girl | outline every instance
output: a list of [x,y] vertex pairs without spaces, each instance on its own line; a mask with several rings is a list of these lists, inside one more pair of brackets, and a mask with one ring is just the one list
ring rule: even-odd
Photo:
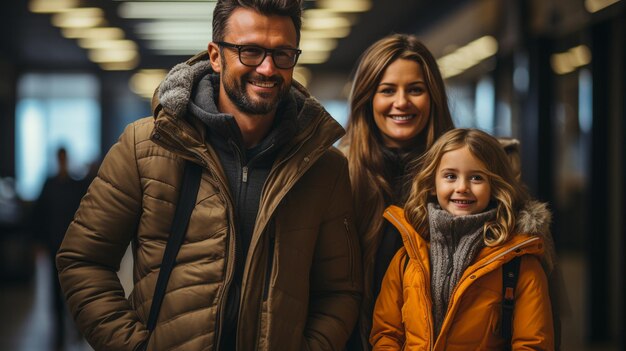
[[[376,350],[501,350],[511,347],[515,349],[553,350],[553,322],[547,280],[540,261],[544,250],[544,237],[549,237],[550,214],[545,205],[530,200],[522,185],[517,180],[505,153],[498,141],[484,132],[473,129],[455,129],[443,135],[420,160],[420,171],[415,178],[404,210],[391,205],[385,212],[384,217],[401,232],[404,246],[394,257],[385,275],[375,307],[370,342]],[[503,337],[501,326],[509,322],[501,317],[503,294],[502,265],[520,255],[518,280],[514,288],[514,310],[512,314],[510,342]]]
[[406,176],[413,173],[408,170],[407,166],[433,144],[438,137],[453,127],[443,80],[436,62],[430,51],[413,35],[393,34],[374,43],[362,54],[355,72],[350,97],[350,113],[346,136],[342,141],[341,147],[348,159],[356,214],[357,231],[361,237],[364,278],[364,292],[358,324],[347,348],[351,351],[369,350],[368,338],[371,330],[371,318],[374,305],[384,274],[393,256],[402,245],[402,238],[395,228],[384,222],[382,215],[388,205],[403,205],[410,186]]

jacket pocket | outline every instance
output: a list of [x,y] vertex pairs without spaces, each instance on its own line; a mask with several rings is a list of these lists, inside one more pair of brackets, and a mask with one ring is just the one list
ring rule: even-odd
[[271,228],[270,231],[268,247],[267,262],[263,292],[263,302],[267,301],[269,293],[269,290],[271,282],[273,270],[274,257],[275,245],[275,233],[274,228]]
[[346,232],[346,237],[347,245],[349,252],[349,272],[351,285],[354,286],[356,285],[356,276],[357,272],[355,270],[355,245],[353,242],[351,232],[350,222],[348,218],[344,218],[344,224]]
[[269,326],[268,307],[268,302],[264,301],[262,305],[261,316],[260,320],[259,329],[258,341],[256,350],[260,350],[261,351],[265,350],[269,350],[268,337]]

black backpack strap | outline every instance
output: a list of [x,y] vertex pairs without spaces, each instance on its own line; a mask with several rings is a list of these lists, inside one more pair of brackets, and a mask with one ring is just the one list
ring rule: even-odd
[[154,292],[153,299],[147,324],[147,328],[151,334],[155,327],[160,309],[165,293],[169,278],[175,264],[175,260],[184,238],[191,214],[195,206],[197,196],[202,172],[202,167],[189,161],[186,161],[181,184],[181,189],[172,224],[172,227],[163,258]]
[[404,276],[404,272],[405,272],[409,262],[410,258],[407,252],[407,255],[405,257],[403,267],[403,274]]
[[501,335],[505,340],[506,349],[511,350],[513,313],[515,301],[515,289],[518,281],[519,269],[521,257],[517,256],[502,266],[503,293],[501,323]]

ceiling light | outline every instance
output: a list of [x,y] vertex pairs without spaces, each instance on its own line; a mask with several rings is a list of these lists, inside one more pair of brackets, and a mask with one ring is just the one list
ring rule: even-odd
[[152,39],[162,37],[166,38],[174,36],[177,38],[185,38],[190,36],[199,37],[203,37],[208,43],[212,38],[212,29],[210,23],[204,20],[200,21],[155,21],[140,23],[135,26],[135,31],[139,37]]
[[166,75],[168,71],[161,69],[143,69],[138,72],[134,74],[131,78],[129,82],[130,89],[136,94],[145,98],[151,98],[157,88]]
[[307,39],[301,41],[299,48],[304,51],[331,51],[336,48],[337,44],[337,40],[333,39]]
[[168,41],[177,41],[183,38],[186,40],[201,41],[208,44],[211,40],[211,36],[204,33],[195,33],[191,33],[183,35],[176,33],[164,33],[160,34],[154,33],[145,33],[143,34],[137,33],[137,37],[147,40]]
[[215,2],[205,2],[195,1],[185,2],[147,1],[145,2],[124,2],[118,6],[118,15],[123,18],[146,19],[163,19],[168,18],[175,19],[205,19],[210,24],[213,12],[215,6]]
[[322,29],[318,29],[314,30],[310,29],[303,29],[301,32],[301,39],[304,40],[309,39],[332,38],[344,38],[348,36],[350,32],[351,27],[340,27],[342,28]]
[[131,70],[137,67],[138,63],[138,60],[131,60],[133,61],[123,62],[103,62],[98,64],[102,70],[109,71],[124,71]]
[[31,0],[28,6],[30,11],[34,13],[52,13],[61,12],[78,6],[78,0]]
[[585,0],[584,5],[588,12],[593,13],[597,12],[603,9],[620,1],[621,0]]
[[125,35],[124,31],[120,28],[108,27],[97,27],[93,28],[62,28],[61,32],[64,37],[71,39],[85,38],[94,39],[123,39]]
[[335,0],[317,0],[317,7],[333,11],[342,12],[365,12],[371,9],[373,3],[369,0],[343,0],[339,1]]
[[116,50],[136,50],[137,46],[135,42],[131,40],[120,40],[98,39],[94,39],[91,38],[87,39],[78,39],[78,45],[83,48],[88,49]]
[[338,16],[334,17],[304,17],[302,22],[303,26],[302,25],[303,29],[317,30],[320,29],[324,30],[327,29],[334,29],[344,27],[351,27],[351,22],[347,18]]
[[569,73],[575,70],[575,66],[571,64],[567,54],[553,54],[550,59],[551,66],[554,72],[560,75]]
[[578,67],[586,65],[590,63],[592,55],[590,50],[587,46],[583,45],[579,45],[568,50],[573,59],[575,65]]
[[177,40],[154,40],[150,41],[145,44],[147,48],[155,50],[190,50],[193,52],[197,52],[202,50],[206,50],[208,45],[208,41],[204,40],[193,40],[179,39]]
[[475,66],[482,61],[496,54],[498,50],[498,42],[493,36],[483,36],[453,51],[437,60],[439,66],[442,72],[444,79],[460,74],[471,67]]
[[52,16],[52,24],[58,27],[65,28],[82,28],[95,27],[105,23],[103,10],[99,8],[75,8],[63,12],[57,13]]
[[553,54],[550,59],[551,66],[554,72],[560,75],[566,74],[572,72],[582,66],[589,64],[591,61],[592,57],[590,49],[584,45],[580,45],[563,52]]
[[89,50],[88,55],[89,59],[94,62],[98,63],[109,62],[130,62],[134,60],[138,59],[138,54],[136,50],[107,50],[95,49],[93,50]]

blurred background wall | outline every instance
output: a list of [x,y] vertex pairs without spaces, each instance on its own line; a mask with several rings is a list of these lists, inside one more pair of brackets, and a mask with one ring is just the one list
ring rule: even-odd
[[[434,54],[444,73],[456,126],[477,127],[499,136],[513,137],[521,140],[523,178],[535,196],[549,202],[554,214],[553,232],[565,276],[570,312],[563,320],[564,350],[624,350],[626,344],[624,291],[625,213],[625,120],[626,3],[619,0],[306,0],[301,47],[304,51],[295,72],[296,79],[306,85],[338,121],[345,124],[348,112],[347,100],[352,71],[362,51],[375,40],[393,32],[417,33]],[[0,350],[45,350],[53,348],[52,302],[49,252],[36,244],[30,213],[47,177],[57,174],[56,150],[61,146],[67,149],[71,177],[89,180],[101,159],[128,123],[150,114],[150,95],[169,68],[205,48],[211,37],[212,1],[21,0],[4,3],[0,12],[0,246],[0,304],[5,312],[0,319]],[[77,336],[65,349],[89,349]],[[120,275],[129,290],[131,284],[126,263]]]

